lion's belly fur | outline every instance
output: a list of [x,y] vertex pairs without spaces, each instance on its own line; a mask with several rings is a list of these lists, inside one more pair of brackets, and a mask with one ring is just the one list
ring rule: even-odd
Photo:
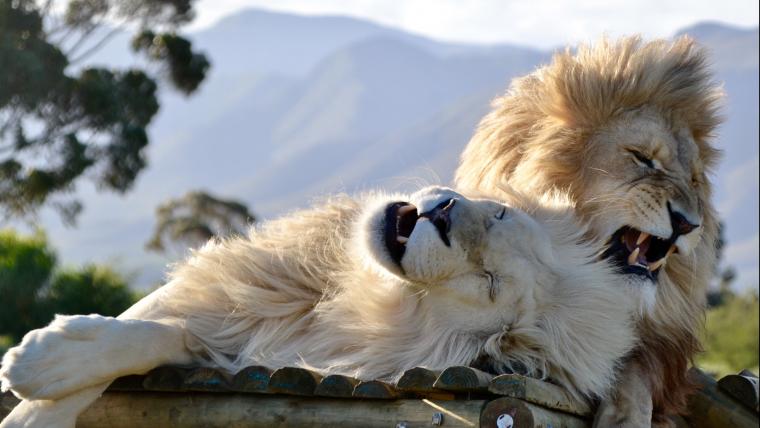
[[[361,203],[346,197],[329,201],[323,206],[272,222],[252,231],[249,237],[209,243],[173,272],[160,304],[168,316],[183,319],[189,348],[204,362],[235,372],[249,365],[296,366],[365,379],[396,380],[405,370],[418,366],[434,369],[470,364],[481,355],[489,357],[497,371],[510,371],[515,363],[529,375],[553,378],[579,396],[603,396],[613,383],[616,364],[635,341],[626,317],[620,310],[622,296],[605,291],[607,286],[594,286],[595,279],[606,278],[601,272],[572,273],[570,282],[560,285],[536,284],[534,294],[546,294],[554,286],[553,295],[536,304],[503,308],[516,313],[515,323],[492,332],[464,332],[436,307],[435,301],[424,292],[402,284],[400,280],[368,268],[354,252],[351,236]],[[535,298],[526,295],[525,302]]]

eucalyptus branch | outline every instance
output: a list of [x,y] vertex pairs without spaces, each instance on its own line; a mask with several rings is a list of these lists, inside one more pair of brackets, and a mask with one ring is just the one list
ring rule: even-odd
[[86,50],[76,57],[70,60],[69,64],[76,64],[90,56],[96,52],[101,48],[114,36],[122,30],[122,27],[116,27],[111,30],[103,37],[97,42]]

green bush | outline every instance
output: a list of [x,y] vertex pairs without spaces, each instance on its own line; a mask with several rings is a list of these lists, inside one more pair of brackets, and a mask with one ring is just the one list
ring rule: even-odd
[[735,373],[746,368],[758,372],[758,359],[760,310],[757,293],[749,293],[742,295],[737,295],[729,293],[722,304],[708,311],[703,339],[705,353],[698,358],[698,364],[708,371],[720,376],[731,373]]
[[5,342],[18,343],[27,331],[44,326],[52,320],[55,314],[84,314],[97,313],[108,316],[114,316],[124,311],[137,300],[135,295],[131,292],[125,279],[112,269],[104,266],[88,265],[81,268],[58,268],[55,255],[42,231],[30,236],[23,236],[13,231],[0,231],[0,301],[3,307],[0,311],[0,348],[8,346]]

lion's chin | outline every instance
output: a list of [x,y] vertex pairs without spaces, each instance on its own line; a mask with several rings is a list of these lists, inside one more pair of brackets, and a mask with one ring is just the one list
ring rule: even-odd
[[601,254],[600,259],[607,259],[624,274],[640,277],[640,281],[651,283],[657,283],[660,272],[667,261],[668,257],[678,251],[675,244],[676,236],[669,238],[664,238],[648,234],[630,226],[622,226],[608,240],[605,251]]

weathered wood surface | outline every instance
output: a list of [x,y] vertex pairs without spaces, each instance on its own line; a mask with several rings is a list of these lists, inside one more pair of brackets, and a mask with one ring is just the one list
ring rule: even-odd
[[147,373],[143,381],[143,386],[146,390],[157,391],[164,391],[171,392],[188,390],[184,380],[191,371],[191,369],[169,366],[165,366],[154,369]]
[[736,375],[729,375],[724,377],[718,381],[719,388],[738,401],[750,409],[758,413],[760,395],[758,377],[749,371],[745,370]]
[[[444,427],[459,428],[479,427],[480,411],[485,404],[485,400],[468,400],[446,401],[410,399],[390,400],[353,400],[312,397],[306,398],[251,394],[184,393],[151,392],[133,393],[112,391],[105,394],[80,416],[76,428],[223,428],[305,427],[324,428],[349,427],[383,428],[394,427],[400,423],[408,428],[430,427],[435,413],[443,414]],[[7,393],[1,402],[9,410],[18,401],[14,398],[6,400]]]
[[315,390],[314,395],[325,397],[348,398],[352,397],[356,387],[360,382],[359,380],[351,377],[340,375],[330,375],[323,378]]
[[274,371],[271,376],[269,382],[268,391],[282,394],[304,396],[310,396],[314,394],[317,386],[321,381],[322,377],[319,373],[301,368],[288,367],[284,367]]
[[243,392],[264,393],[268,391],[270,379],[273,371],[267,367],[261,366],[249,366],[236,373],[231,383],[230,388],[232,391]]
[[689,374],[692,379],[700,384],[701,390],[689,398],[689,414],[686,418],[688,423],[695,428],[715,428],[724,427],[745,428],[758,428],[758,414],[741,404],[719,389],[716,381],[701,371],[692,368]]
[[505,423],[511,418],[514,428],[544,428],[548,427],[557,428],[588,428],[590,425],[588,420],[575,415],[548,409],[511,397],[503,397],[491,401],[487,403],[481,415],[480,422],[480,427],[499,427],[498,420],[502,417],[502,426],[510,426]]
[[442,372],[438,371],[435,371],[420,367],[416,367],[409,370],[405,371],[397,383],[396,387],[400,390],[409,392],[420,393],[438,392],[439,390],[433,387],[435,382]]
[[[537,380],[514,375],[493,376],[469,367],[453,367],[440,373],[417,369],[410,370],[395,387],[378,381],[364,382],[344,376],[322,378],[319,374],[298,368],[285,368],[273,371],[265,367],[248,367],[234,376],[206,368],[192,369],[162,366],[143,376],[129,376],[116,380],[103,397],[83,417],[93,426],[165,426],[162,418],[170,418],[161,409],[174,409],[172,415],[192,415],[166,426],[295,426],[323,426],[310,423],[308,417],[320,419],[325,416],[326,425],[345,426],[346,419],[337,422],[340,412],[333,414],[336,403],[349,402],[364,403],[347,408],[345,417],[353,417],[353,412],[361,413],[360,418],[378,416],[379,426],[386,426],[392,415],[403,417],[414,402],[423,403],[429,408],[466,409],[471,415],[473,401],[485,405],[488,393],[508,396],[501,398],[491,396],[499,406],[510,405],[530,416],[535,426],[576,427],[578,420],[588,421],[590,412],[587,404],[575,402],[559,387]],[[733,387],[723,379],[720,384],[705,374],[693,369],[691,375],[704,386],[690,401],[690,415],[677,425],[700,428],[737,427],[758,427],[758,414],[728,393]],[[8,393],[0,395],[0,417],[5,416],[19,400]],[[240,425],[235,415],[263,417],[264,425]],[[430,426],[433,412],[425,417],[410,418],[408,426]],[[281,417],[272,412],[262,415],[260,407],[270,403],[287,414]],[[320,415],[302,416],[297,409],[293,415],[289,407],[305,406]],[[448,415],[439,409],[448,427],[457,414]],[[116,418],[113,423],[102,424],[105,416]],[[377,406],[378,412],[359,410],[363,406],[369,408]],[[466,400],[471,392],[478,392],[475,400]],[[221,415],[216,422],[212,419],[225,412],[231,412],[229,417]],[[209,417],[197,415],[201,412],[209,411]],[[411,394],[421,399],[414,400],[406,399]],[[340,399],[314,397],[313,395],[335,397]],[[288,398],[273,394],[297,395]],[[276,398],[283,401],[265,401]]]
[[400,397],[401,393],[393,386],[384,382],[374,380],[372,381],[364,381],[359,383],[355,388],[353,392],[353,397],[357,398],[378,399],[395,399]]
[[488,390],[494,394],[503,395],[522,400],[552,409],[559,410],[581,416],[588,416],[593,412],[588,402],[576,399],[572,396],[563,388],[540,380],[512,374],[507,374],[494,377],[489,384]]
[[432,386],[435,388],[452,391],[463,392],[487,392],[490,381],[495,376],[471,367],[461,366],[453,366],[444,370],[436,380]]

